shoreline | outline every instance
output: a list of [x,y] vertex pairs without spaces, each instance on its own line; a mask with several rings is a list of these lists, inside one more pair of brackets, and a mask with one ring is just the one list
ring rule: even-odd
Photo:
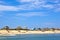
[[45,32],[39,31],[30,31],[20,30],[20,32],[16,30],[9,30],[9,32],[6,30],[0,30],[0,36],[13,36],[19,34],[17,35],[22,34],[60,34],[60,31],[56,30],[54,31],[43,31]]

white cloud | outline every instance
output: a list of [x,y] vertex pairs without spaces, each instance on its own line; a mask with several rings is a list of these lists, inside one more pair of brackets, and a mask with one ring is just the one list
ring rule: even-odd
[[54,6],[52,5],[46,5],[42,7],[53,9],[51,8],[54,8]]
[[60,12],[60,4],[56,4],[58,5],[55,5],[55,10],[53,11],[57,12]]
[[19,9],[17,7],[13,6],[12,6],[0,5],[0,11],[17,11]]
[[[56,6],[52,4],[48,4],[46,0],[16,0],[21,3],[25,3],[26,1],[26,4],[25,4],[14,6],[2,5],[0,3],[0,11],[14,11],[25,10],[29,10],[40,9],[45,8],[51,10],[49,9],[53,9],[55,10],[54,11],[58,9],[58,7],[54,7]],[[60,0],[56,0],[53,2],[56,2]],[[3,2],[4,1],[0,1],[2,4]],[[50,1],[52,2],[54,1],[52,0]],[[57,3],[56,5],[58,6]],[[58,4],[59,4],[59,3],[58,2]],[[56,9],[54,9],[54,8],[55,8]]]
[[[59,0],[18,0],[18,2],[23,3],[25,3],[26,1],[27,4],[20,5],[19,8],[21,8],[25,10],[38,9],[45,8],[51,10],[49,9],[54,9],[55,7],[55,5],[59,4]],[[54,4],[50,4],[47,2],[56,3]],[[57,7],[56,6],[56,8],[57,8]]]
[[38,16],[46,16],[48,15],[38,12],[29,12],[27,13],[17,13],[16,16],[20,16],[27,17]]
[[35,0],[17,0],[20,2],[30,2]]
[[[24,4],[23,6],[25,9],[25,7],[30,9],[31,8],[38,8],[45,4],[45,1],[41,0],[20,0],[17,2],[22,2],[22,3],[26,2],[28,4]],[[20,6],[21,6],[21,5],[20,4]]]

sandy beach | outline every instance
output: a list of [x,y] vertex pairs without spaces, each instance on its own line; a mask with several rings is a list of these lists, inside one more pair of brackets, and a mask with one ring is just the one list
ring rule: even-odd
[[7,35],[11,35],[22,34],[51,34],[60,33],[60,31],[54,30],[56,31],[43,31],[45,32],[39,31],[30,31],[20,30],[20,32],[16,30],[9,30],[9,32],[6,30],[0,30],[0,35],[4,35],[2,36]]

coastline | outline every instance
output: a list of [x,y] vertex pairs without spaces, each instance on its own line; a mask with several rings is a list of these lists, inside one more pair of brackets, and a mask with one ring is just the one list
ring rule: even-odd
[[13,36],[19,34],[60,34],[60,31],[57,30],[53,31],[43,31],[45,32],[39,31],[32,31],[20,30],[20,32],[16,30],[9,30],[9,32],[6,30],[0,30],[0,36]]

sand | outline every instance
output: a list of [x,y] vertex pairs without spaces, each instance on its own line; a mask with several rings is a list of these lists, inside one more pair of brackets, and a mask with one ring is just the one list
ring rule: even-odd
[[1,36],[4,35],[2,36],[7,35],[11,35],[22,34],[51,34],[60,33],[60,31],[57,30],[53,31],[43,31],[45,32],[39,31],[31,31],[19,30],[21,31],[15,30],[9,30],[9,32],[6,30],[0,30],[0,34]]

